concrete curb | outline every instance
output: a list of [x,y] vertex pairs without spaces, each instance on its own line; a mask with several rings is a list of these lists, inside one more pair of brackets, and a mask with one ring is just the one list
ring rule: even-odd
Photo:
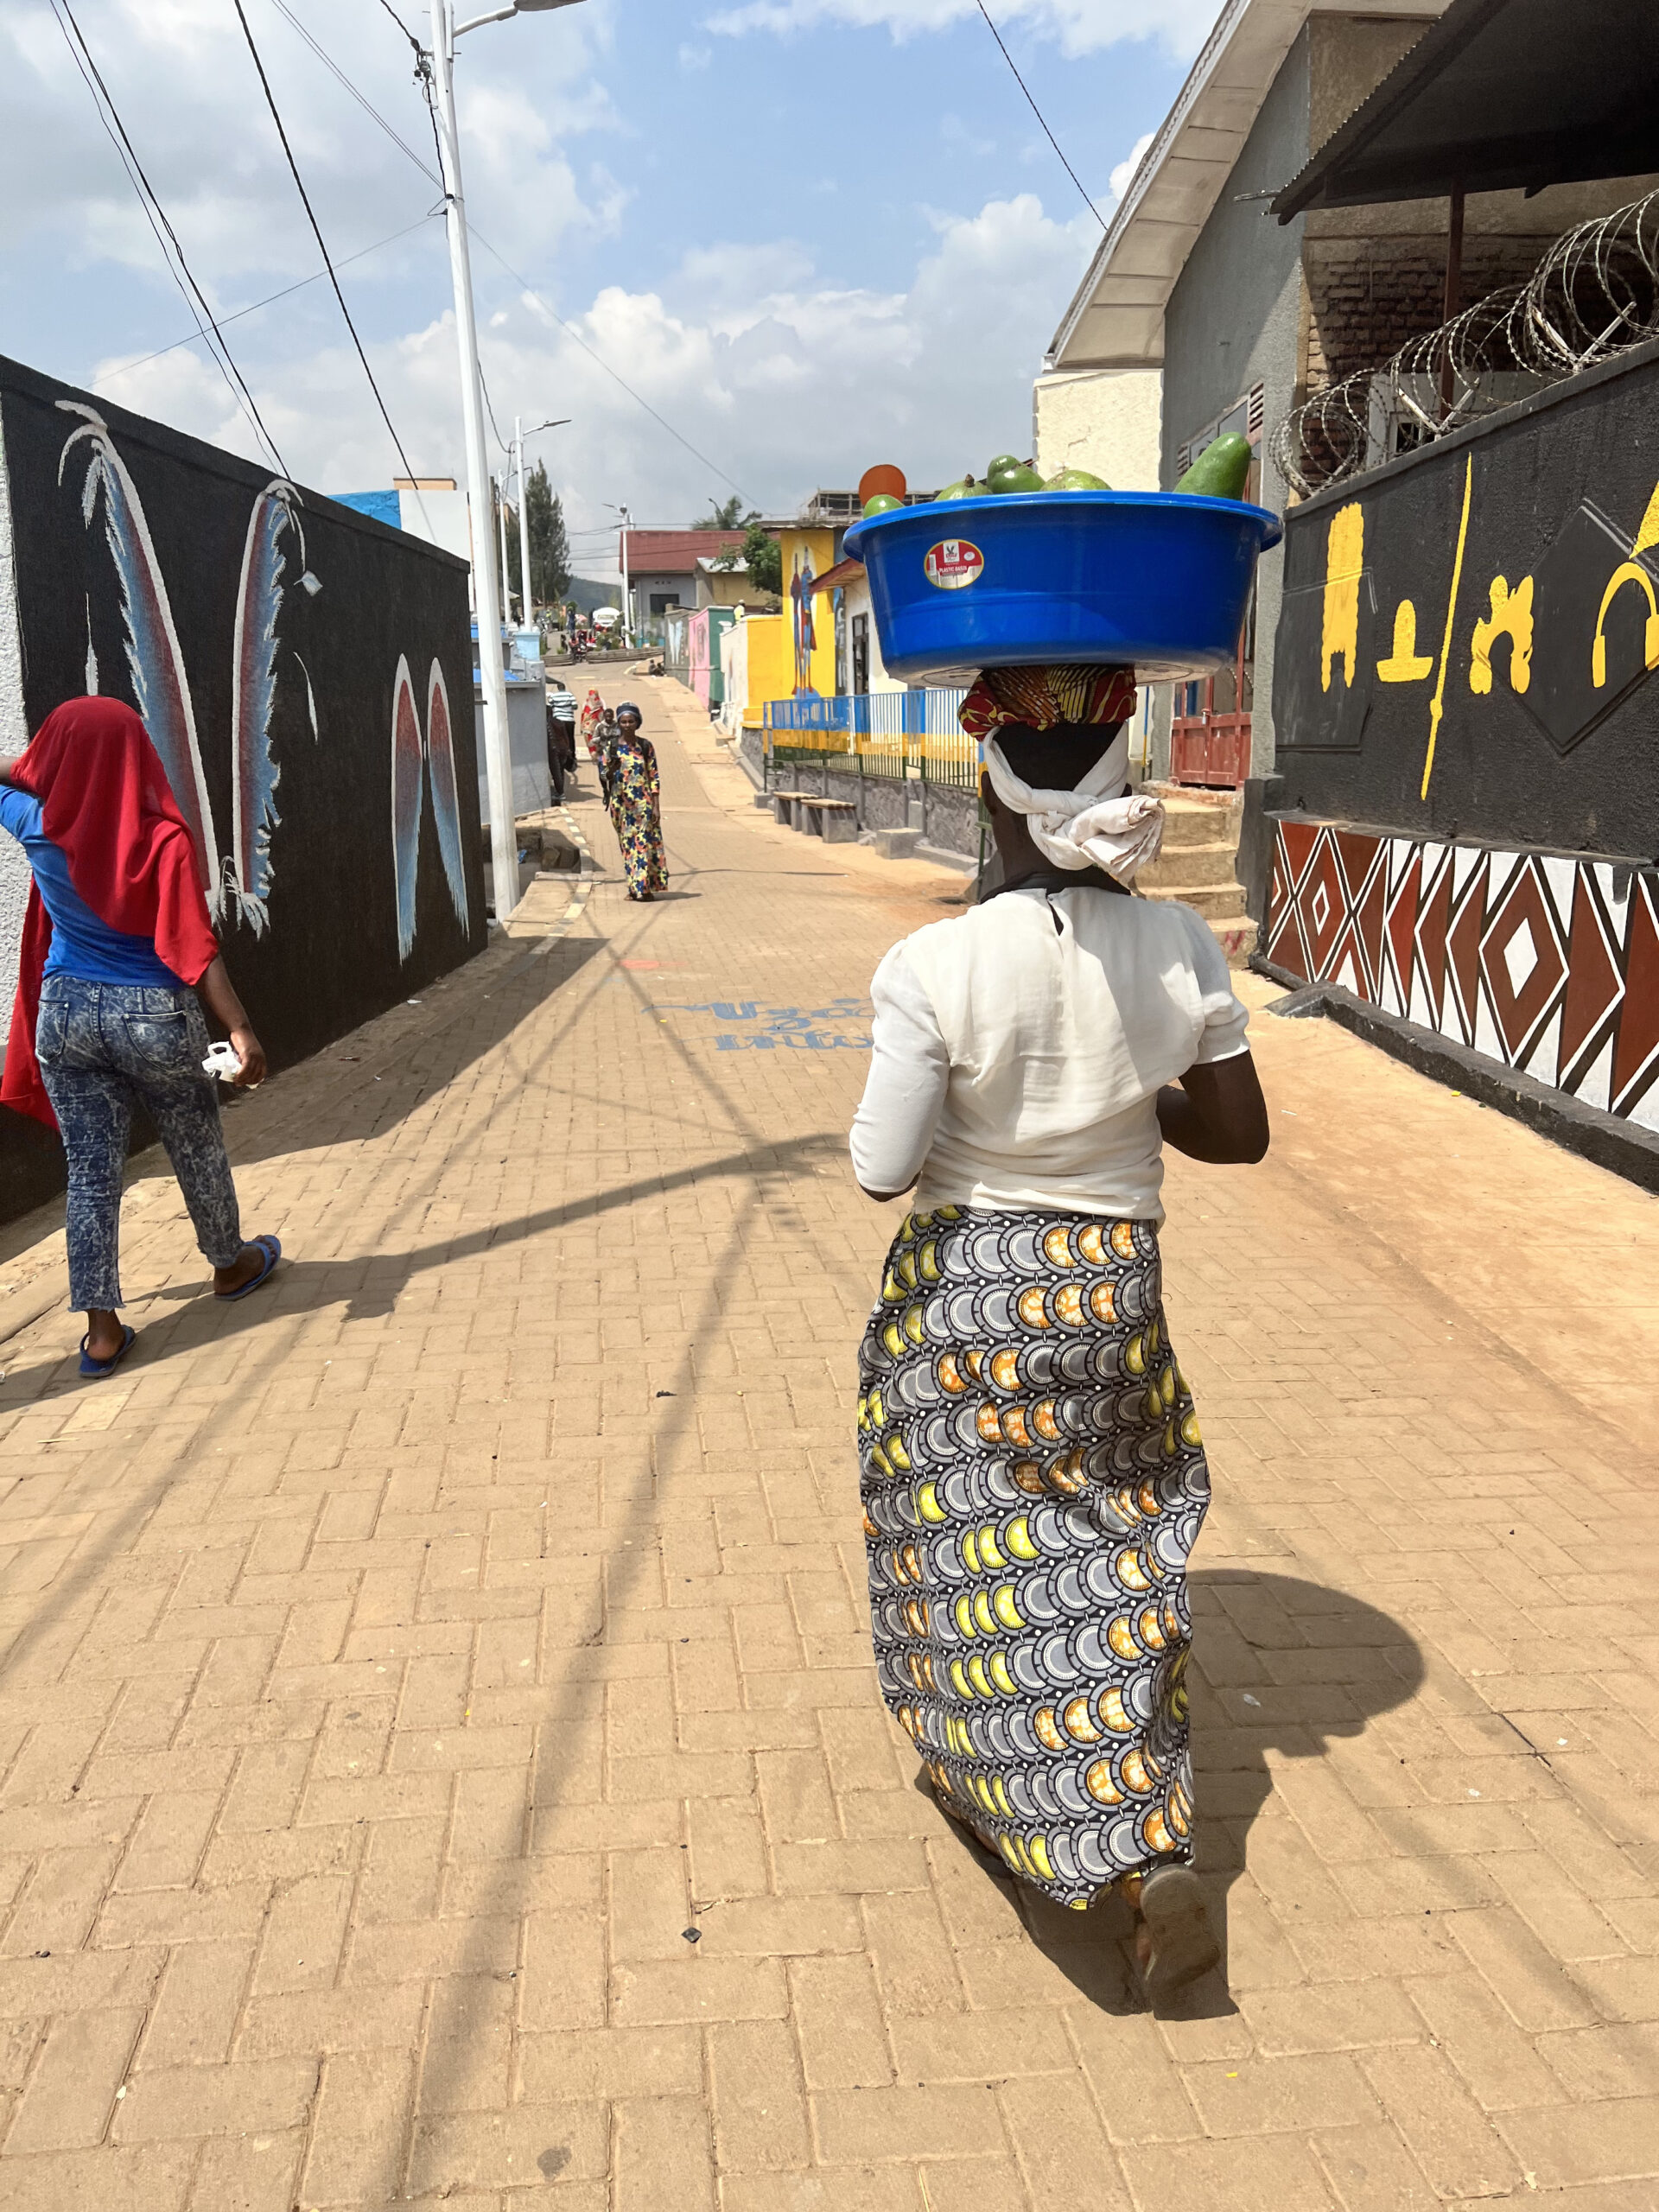
[[1290,995],[1268,1011],[1290,1020],[1324,1016],[1414,1070],[1515,1119],[1551,1141],[1655,1194],[1659,1194],[1659,1135],[1602,1111],[1428,1029],[1393,1016],[1337,984],[1306,984],[1259,954],[1249,962],[1249,969],[1285,988]]

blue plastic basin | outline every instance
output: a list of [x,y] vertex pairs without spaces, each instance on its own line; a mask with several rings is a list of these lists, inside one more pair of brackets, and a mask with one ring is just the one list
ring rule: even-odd
[[846,533],[845,552],[866,565],[883,661],[890,673],[908,680],[996,665],[1074,662],[1133,664],[1143,681],[1207,674],[1234,662],[1258,556],[1280,540],[1282,524],[1270,512],[1234,501],[1166,493],[1058,492],[988,495],[896,510],[858,522]]

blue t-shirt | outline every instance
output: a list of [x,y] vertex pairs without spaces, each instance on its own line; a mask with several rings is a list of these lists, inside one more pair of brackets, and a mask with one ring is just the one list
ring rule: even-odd
[[92,982],[179,988],[182,981],[158,956],[153,938],[119,931],[110,927],[85,903],[74,888],[63,850],[44,833],[41,802],[17,789],[0,787],[0,825],[22,843],[53,928],[52,941],[45,965],[45,974],[63,973]]

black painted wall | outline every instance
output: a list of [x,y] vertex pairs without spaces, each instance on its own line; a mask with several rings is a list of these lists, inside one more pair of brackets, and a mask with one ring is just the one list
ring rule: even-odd
[[[1280,806],[1294,811],[1408,832],[1649,860],[1659,851],[1659,690],[1646,665],[1658,658],[1659,543],[1637,550],[1651,502],[1659,537],[1659,347],[1650,347],[1290,511],[1274,691]],[[1530,664],[1495,615],[1525,607],[1530,594]],[[1413,649],[1396,650],[1396,623],[1404,601],[1415,616]],[[1423,784],[1437,691],[1442,708],[1425,796]],[[1594,643],[1599,618],[1605,645],[1605,682],[1595,684]],[[1625,580],[1601,603],[1622,566]]]
[[[267,927],[260,933],[228,903],[219,929],[227,964],[275,1069],[300,1059],[467,959],[485,941],[466,565],[448,554],[309,492],[296,488],[305,550],[287,540],[270,747],[278,771]],[[120,584],[105,534],[103,500],[82,520],[88,445],[63,450],[86,406],[97,411],[139,494],[188,675],[219,855],[231,853],[234,775],[231,751],[234,627],[249,518],[273,474],[0,359],[0,423],[10,491],[25,720],[32,731],[57,703],[87,690],[89,639],[99,690],[138,703],[129,667]],[[423,720],[430,667],[439,662],[451,706],[467,915],[463,925],[444,879],[428,778],[422,792],[415,937],[408,958],[400,958],[392,838],[393,685],[400,657],[408,662]],[[10,1217],[60,1183],[60,1147],[0,1109],[0,1217]],[[319,588],[300,588],[302,568]]]

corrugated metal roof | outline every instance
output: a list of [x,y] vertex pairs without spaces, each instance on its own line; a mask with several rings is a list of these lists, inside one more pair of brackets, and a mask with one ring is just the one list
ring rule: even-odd
[[630,573],[693,574],[699,557],[713,556],[728,547],[743,545],[745,531],[660,531],[630,529],[626,533],[626,557]]

